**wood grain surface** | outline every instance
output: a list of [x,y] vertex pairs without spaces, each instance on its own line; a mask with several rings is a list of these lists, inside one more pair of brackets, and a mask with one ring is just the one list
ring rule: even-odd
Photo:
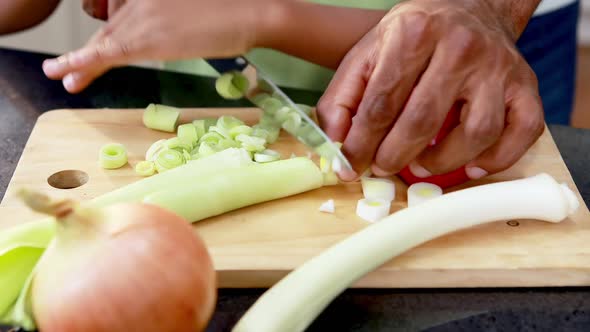
[[[353,287],[385,287],[389,288],[426,287],[565,286],[590,285],[590,214],[583,203],[578,212],[568,220],[555,224],[528,220],[502,221],[454,233],[423,244],[392,260],[358,281]],[[172,135],[147,129],[141,123],[142,109],[102,109],[98,110],[58,110],[47,112],[40,117],[25,148],[0,209],[0,229],[19,223],[35,220],[40,217],[27,209],[11,194],[15,188],[26,185],[60,196],[89,199],[140,179],[133,171],[133,166],[144,157],[146,149],[155,141]],[[367,225],[355,215],[356,202],[362,195],[359,182],[328,187],[287,198],[248,207],[196,223],[194,227],[207,243],[219,276],[220,287],[268,287],[287,273],[318,253]],[[573,181],[549,133],[546,129],[544,134],[522,159],[509,170],[465,186],[520,178],[545,172],[575,188]],[[129,150],[129,165],[117,170],[102,170],[97,163],[98,149],[107,142],[123,143]],[[255,123],[260,111],[252,108],[236,109],[183,109],[182,121],[225,114],[237,116],[249,123]],[[57,189],[48,184],[48,177],[62,170],[81,170],[89,176],[86,184],[74,189]],[[287,157],[293,153],[306,156],[307,148],[283,132],[274,147]],[[406,207],[405,185],[396,179],[397,196],[391,212]],[[336,213],[330,214],[318,212],[318,206],[328,199],[335,199]]]

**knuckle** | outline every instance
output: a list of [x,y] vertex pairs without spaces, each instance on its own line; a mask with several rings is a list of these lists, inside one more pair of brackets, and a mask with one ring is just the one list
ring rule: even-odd
[[434,116],[430,115],[424,110],[420,110],[416,108],[404,110],[404,120],[407,125],[406,131],[407,135],[411,136],[415,139],[428,140],[435,135],[440,125],[438,119]]
[[377,93],[372,97],[368,103],[368,107],[365,108],[364,112],[359,112],[359,120],[366,124],[369,124],[373,128],[383,128],[388,127],[391,123],[392,119],[392,109],[389,104],[388,95],[384,93]]
[[542,135],[545,127],[542,112],[530,112],[527,116],[523,117],[520,122],[522,130],[530,134],[535,139]]
[[467,140],[473,142],[473,144],[480,146],[488,146],[494,143],[501,135],[503,129],[501,123],[488,119],[489,120],[467,122],[464,130],[465,134]]
[[447,38],[447,51],[449,54],[449,58],[454,60],[457,65],[464,65],[466,61],[481,53],[484,47],[484,39],[479,33],[464,25],[458,24],[451,28]]
[[423,45],[427,45],[426,40],[433,37],[431,30],[433,18],[432,16],[424,12],[414,11],[403,16],[400,21],[401,26],[401,30],[403,33],[403,46],[412,49],[419,49],[423,47]]

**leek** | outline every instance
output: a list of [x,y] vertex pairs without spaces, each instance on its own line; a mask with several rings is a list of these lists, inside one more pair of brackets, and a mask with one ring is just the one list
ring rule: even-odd
[[580,204],[574,193],[564,184],[559,184],[547,173],[528,178],[479,186],[443,195],[414,207],[403,209],[367,227],[321,253],[290,273],[261,296],[234,327],[234,332],[293,332],[304,331],[335,297],[360,278],[398,255],[416,246],[440,236],[462,229],[490,222],[511,219],[534,219],[556,223],[561,221],[576,211]]
[[183,124],[179,126],[178,125],[177,134],[178,138],[182,141],[192,146],[196,145],[199,139],[199,135],[198,134],[197,129],[194,124],[190,123],[186,123],[188,124]]
[[254,160],[257,162],[262,163],[271,162],[279,160],[281,156],[279,152],[269,149],[264,150],[264,151],[257,153],[254,154]]
[[152,161],[142,161],[137,164],[136,163],[135,169],[136,173],[142,176],[150,176],[155,174],[156,172],[156,167],[154,162]]
[[242,98],[248,89],[249,85],[248,79],[241,73],[237,71],[232,71],[223,74],[217,78],[215,86],[216,90],[220,96],[226,99],[238,99]]
[[155,104],[149,104],[145,110],[143,114],[143,122],[146,127],[152,129],[173,133],[176,129],[180,115],[179,109],[172,107],[163,105]]
[[228,211],[255,204],[293,195],[314,189],[322,187],[323,183],[323,177],[317,166],[307,158],[302,157],[259,164],[255,163],[238,169],[229,169],[223,172],[222,176],[213,176],[153,193],[145,198],[143,202],[157,205],[173,211],[187,220],[200,220],[212,216],[219,215]]
[[183,154],[177,150],[169,149],[161,151],[156,159],[155,164],[158,173],[162,173],[169,170],[180,166],[184,164],[185,160]]
[[99,152],[99,162],[101,167],[105,169],[116,169],[121,167],[127,164],[128,160],[126,148],[121,144],[114,143],[110,143],[102,146]]

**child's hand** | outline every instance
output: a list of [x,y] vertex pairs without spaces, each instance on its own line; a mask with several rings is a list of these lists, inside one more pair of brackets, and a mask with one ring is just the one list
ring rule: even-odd
[[127,0],[103,28],[95,34],[85,47],[57,58],[48,60],[43,65],[44,73],[51,79],[62,79],[66,90],[73,93],[83,90],[95,79],[111,68],[145,60],[171,60],[204,57],[229,57],[243,54],[259,43],[273,23],[282,19],[283,11],[279,1],[269,0],[152,0]]
[[83,8],[86,13],[92,17],[102,20],[106,20],[114,15],[118,9],[122,7],[126,2],[126,0],[83,0]]

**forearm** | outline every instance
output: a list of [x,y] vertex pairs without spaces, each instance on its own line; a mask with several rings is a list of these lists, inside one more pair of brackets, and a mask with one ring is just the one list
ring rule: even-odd
[[542,0],[484,0],[497,11],[512,37],[515,41],[519,38],[539,4]]
[[40,23],[52,13],[60,2],[60,0],[2,0],[0,3],[0,35],[15,32],[29,28]]
[[274,2],[280,4],[271,12],[267,12],[269,19],[264,27],[260,29],[261,33],[255,46],[274,49],[306,60],[326,67],[335,69],[346,54],[364,35],[380,21],[387,11],[362,9],[320,5],[298,0],[280,1]]

